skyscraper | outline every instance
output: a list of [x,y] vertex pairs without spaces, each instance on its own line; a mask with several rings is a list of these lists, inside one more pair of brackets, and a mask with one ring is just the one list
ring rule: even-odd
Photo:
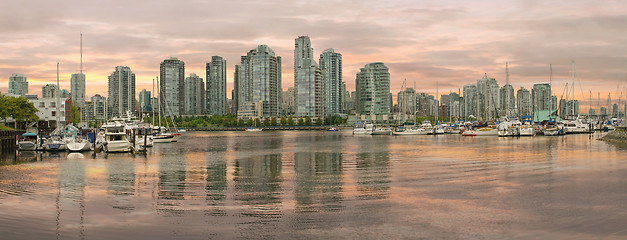
[[532,92],[532,96],[533,112],[535,112],[543,110],[550,110],[551,108],[551,87],[549,83],[542,83],[538,84],[534,84],[533,87]]
[[530,115],[534,114],[533,113],[532,97],[530,91],[526,89],[522,86],[517,92],[517,104],[518,112],[519,116]]
[[59,92],[58,93],[58,88],[56,84],[47,84],[43,87],[42,88],[42,98],[55,98]]
[[24,95],[28,93],[28,85],[27,78],[22,74],[11,74],[13,75],[9,77],[8,92],[10,94],[20,95]]
[[238,79],[236,79],[238,104],[238,116],[246,118],[264,116],[266,117],[277,116],[280,111],[282,87],[281,76],[281,57],[275,55],[274,51],[265,45],[259,45],[258,47],[249,51],[246,56],[242,56],[239,68],[236,68],[236,75],[238,75]]
[[358,105],[357,107],[358,113],[366,115],[385,115],[390,114],[390,77],[389,70],[382,62],[380,62],[366,64],[356,75],[356,87],[358,99]]
[[499,107],[500,113],[499,115],[506,117],[515,116],[516,100],[513,87],[508,83],[507,84],[500,88],[500,105]]
[[476,113],[477,109],[476,110],[477,102],[476,104],[477,96],[477,86],[473,84],[464,85],[463,90],[464,107],[465,111],[463,115],[465,116],[463,117],[468,117],[472,115],[476,117]]
[[206,110],[207,114],[212,115],[222,115],[227,113],[226,94],[226,60],[219,56],[212,56],[212,60],[210,63],[206,63]]
[[172,57],[164,60],[160,65],[160,86],[161,108],[165,115],[172,115],[177,116],[185,114],[185,86],[184,88],[185,80],[185,67],[184,62],[177,59],[177,58]]
[[122,116],[126,114],[126,111],[136,111],[135,85],[136,85],[135,75],[128,66],[116,66],[115,70],[108,78],[108,99],[107,109],[109,113],[109,117],[116,116]]
[[398,92],[397,96],[397,100],[400,113],[404,114],[413,115],[416,113],[416,93],[414,89],[412,88],[408,88],[406,89]]
[[84,106],[85,100],[85,74],[81,73],[76,73],[71,75],[71,87],[70,89],[72,102],[74,106],[81,108]]
[[343,112],[342,102],[346,102],[342,99],[343,94],[342,85],[342,54],[336,52],[331,48],[324,50],[320,57],[319,63],[324,75],[325,99],[326,97],[325,105],[326,111],[326,115],[336,115]]
[[295,111],[296,116],[303,117],[324,117],[325,113],[324,107],[325,103],[325,90],[323,75],[321,68],[318,65],[313,58],[313,50],[308,36],[300,36],[295,39],[294,62],[294,71]]
[[142,89],[142,90],[139,95],[139,100],[141,112],[145,112],[144,113],[148,112],[152,112],[151,93],[151,91],[147,91],[146,89]]
[[205,105],[206,101],[205,93],[206,93],[205,85],[202,78],[193,73],[185,79],[185,114],[190,115],[203,115],[206,109]]

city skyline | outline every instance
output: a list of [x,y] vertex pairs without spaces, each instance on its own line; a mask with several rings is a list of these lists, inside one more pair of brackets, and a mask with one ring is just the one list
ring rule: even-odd
[[[361,66],[374,62],[383,62],[390,68],[391,92],[399,92],[404,78],[411,85],[416,82],[418,92],[435,93],[435,79],[439,82],[440,93],[454,91],[481,78],[486,73],[501,85],[505,83],[505,62],[509,62],[510,84],[517,90],[521,85],[530,90],[534,83],[548,82],[549,64],[553,64],[553,91],[559,96],[566,82],[571,82],[571,60],[576,62],[576,83],[581,82],[584,94],[600,92],[605,99],[609,92],[615,100],[616,87],[624,88],[627,57],[620,54],[623,47],[622,24],[626,18],[627,5],[618,1],[599,3],[587,1],[563,2],[534,2],[522,1],[513,3],[481,2],[411,2],[395,1],[375,9],[359,7],[349,3],[315,2],[295,2],[251,3],[238,14],[224,15],[242,3],[222,3],[223,10],[214,9],[216,18],[198,17],[191,13],[179,14],[159,19],[152,17],[148,13],[131,11],[113,20],[105,12],[117,4],[103,5],[88,3],[55,3],[26,1],[2,3],[1,11],[6,18],[0,22],[4,44],[0,48],[4,54],[0,58],[0,92],[7,92],[9,76],[15,73],[26,75],[32,93],[41,95],[40,88],[56,80],[56,61],[60,62],[61,89],[70,89],[70,75],[80,71],[79,33],[84,33],[83,58],[87,98],[97,94],[106,95],[107,77],[114,66],[129,66],[137,76],[137,90],[152,89],[152,79],[159,75],[159,62],[173,56],[186,63],[186,77],[192,73],[202,76],[207,62],[215,55],[223,56],[227,62],[227,90],[233,89],[234,66],[243,52],[261,44],[267,45],[284,57],[282,69],[282,91],[293,86],[293,38],[300,35],[308,35],[315,47],[313,55],[318,56],[324,49],[333,48],[343,55],[343,78],[349,91],[355,90],[355,76]],[[181,3],[180,8],[195,12],[204,10],[202,3],[192,4]],[[250,14],[257,8],[274,10],[272,16]],[[149,8],[140,2],[127,5],[129,10]],[[65,9],[62,17],[44,13],[56,9]],[[302,16],[315,16],[316,20],[307,20]],[[581,100],[581,93],[577,88],[576,95]],[[222,24],[191,24],[197,22]],[[171,26],[188,25],[179,29]]]

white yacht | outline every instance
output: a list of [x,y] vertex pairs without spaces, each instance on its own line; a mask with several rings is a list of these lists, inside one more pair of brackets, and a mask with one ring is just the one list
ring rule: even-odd
[[109,122],[102,126],[100,131],[98,135],[97,146],[99,142],[101,146],[105,152],[127,152],[131,151],[131,145],[124,130],[124,124],[118,121]]
[[394,135],[427,135],[429,132],[422,128],[412,126],[410,127],[404,127],[400,128],[393,132],[391,133]]
[[498,135],[499,137],[518,136],[519,134],[520,127],[522,126],[522,123],[516,119],[516,120],[503,121],[497,125],[498,131]]
[[40,140],[37,134],[32,132],[26,132],[20,136],[17,143],[19,152],[20,151],[32,151],[36,150]]
[[373,132],[374,126],[375,125],[369,122],[357,122],[354,127],[353,130],[353,134],[356,135],[369,135]]
[[462,133],[463,136],[497,136],[498,134],[498,128],[491,126],[487,126],[489,127],[483,127],[471,130],[467,130]]
[[393,131],[394,130],[390,127],[382,126],[375,126],[371,133],[371,135],[391,135]]
[[565,134],[585,133],[589,133],[591,131],[590,129],[590,125],[582,122],[581,119],[578,118],[574,120],[568,120],[564,121],[564,130]]

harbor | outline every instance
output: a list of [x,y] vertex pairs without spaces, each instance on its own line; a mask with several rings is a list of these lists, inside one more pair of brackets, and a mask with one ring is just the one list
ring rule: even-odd
[[496,137],[464,137],[458,134],[402,136],[353,135],[350,128],[338,131],[186,132],[178,142],[155,145],[144,154],[114,153],[25,152],[18,155],[3,154],[0,163],[0,231],[6,239],[80,238],[85,239],[138,237],[155,239],[242,238],[348,238],[358,236],[369,238],[484,238],[495,239],[574,238],[623,239],[627,215],[624,210],[627,194],[622,190],[627,182],[627,148],[599,140],[605,133],[510,138]]

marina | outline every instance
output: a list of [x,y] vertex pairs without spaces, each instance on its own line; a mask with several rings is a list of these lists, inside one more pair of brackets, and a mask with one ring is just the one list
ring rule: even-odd
[[595,238],[624,239],[627,216],[624,212],[627,195],[623,188],[627,183],[627,147],[596,140],[606,133],[532,137],[528,138],[464,137],[459,134],[401,136],[353,135],[349,129],[338,131],[187,132],[177,143],[156,144],[144,154],[112,153],[25,152],[1,155],[0,168],[0,231],[6,239],[126,238],[131,237],[159,239],[238,238],[348,238],[358,236],[369,238],[479,238],[502,239],[568,238],[585,239]]

